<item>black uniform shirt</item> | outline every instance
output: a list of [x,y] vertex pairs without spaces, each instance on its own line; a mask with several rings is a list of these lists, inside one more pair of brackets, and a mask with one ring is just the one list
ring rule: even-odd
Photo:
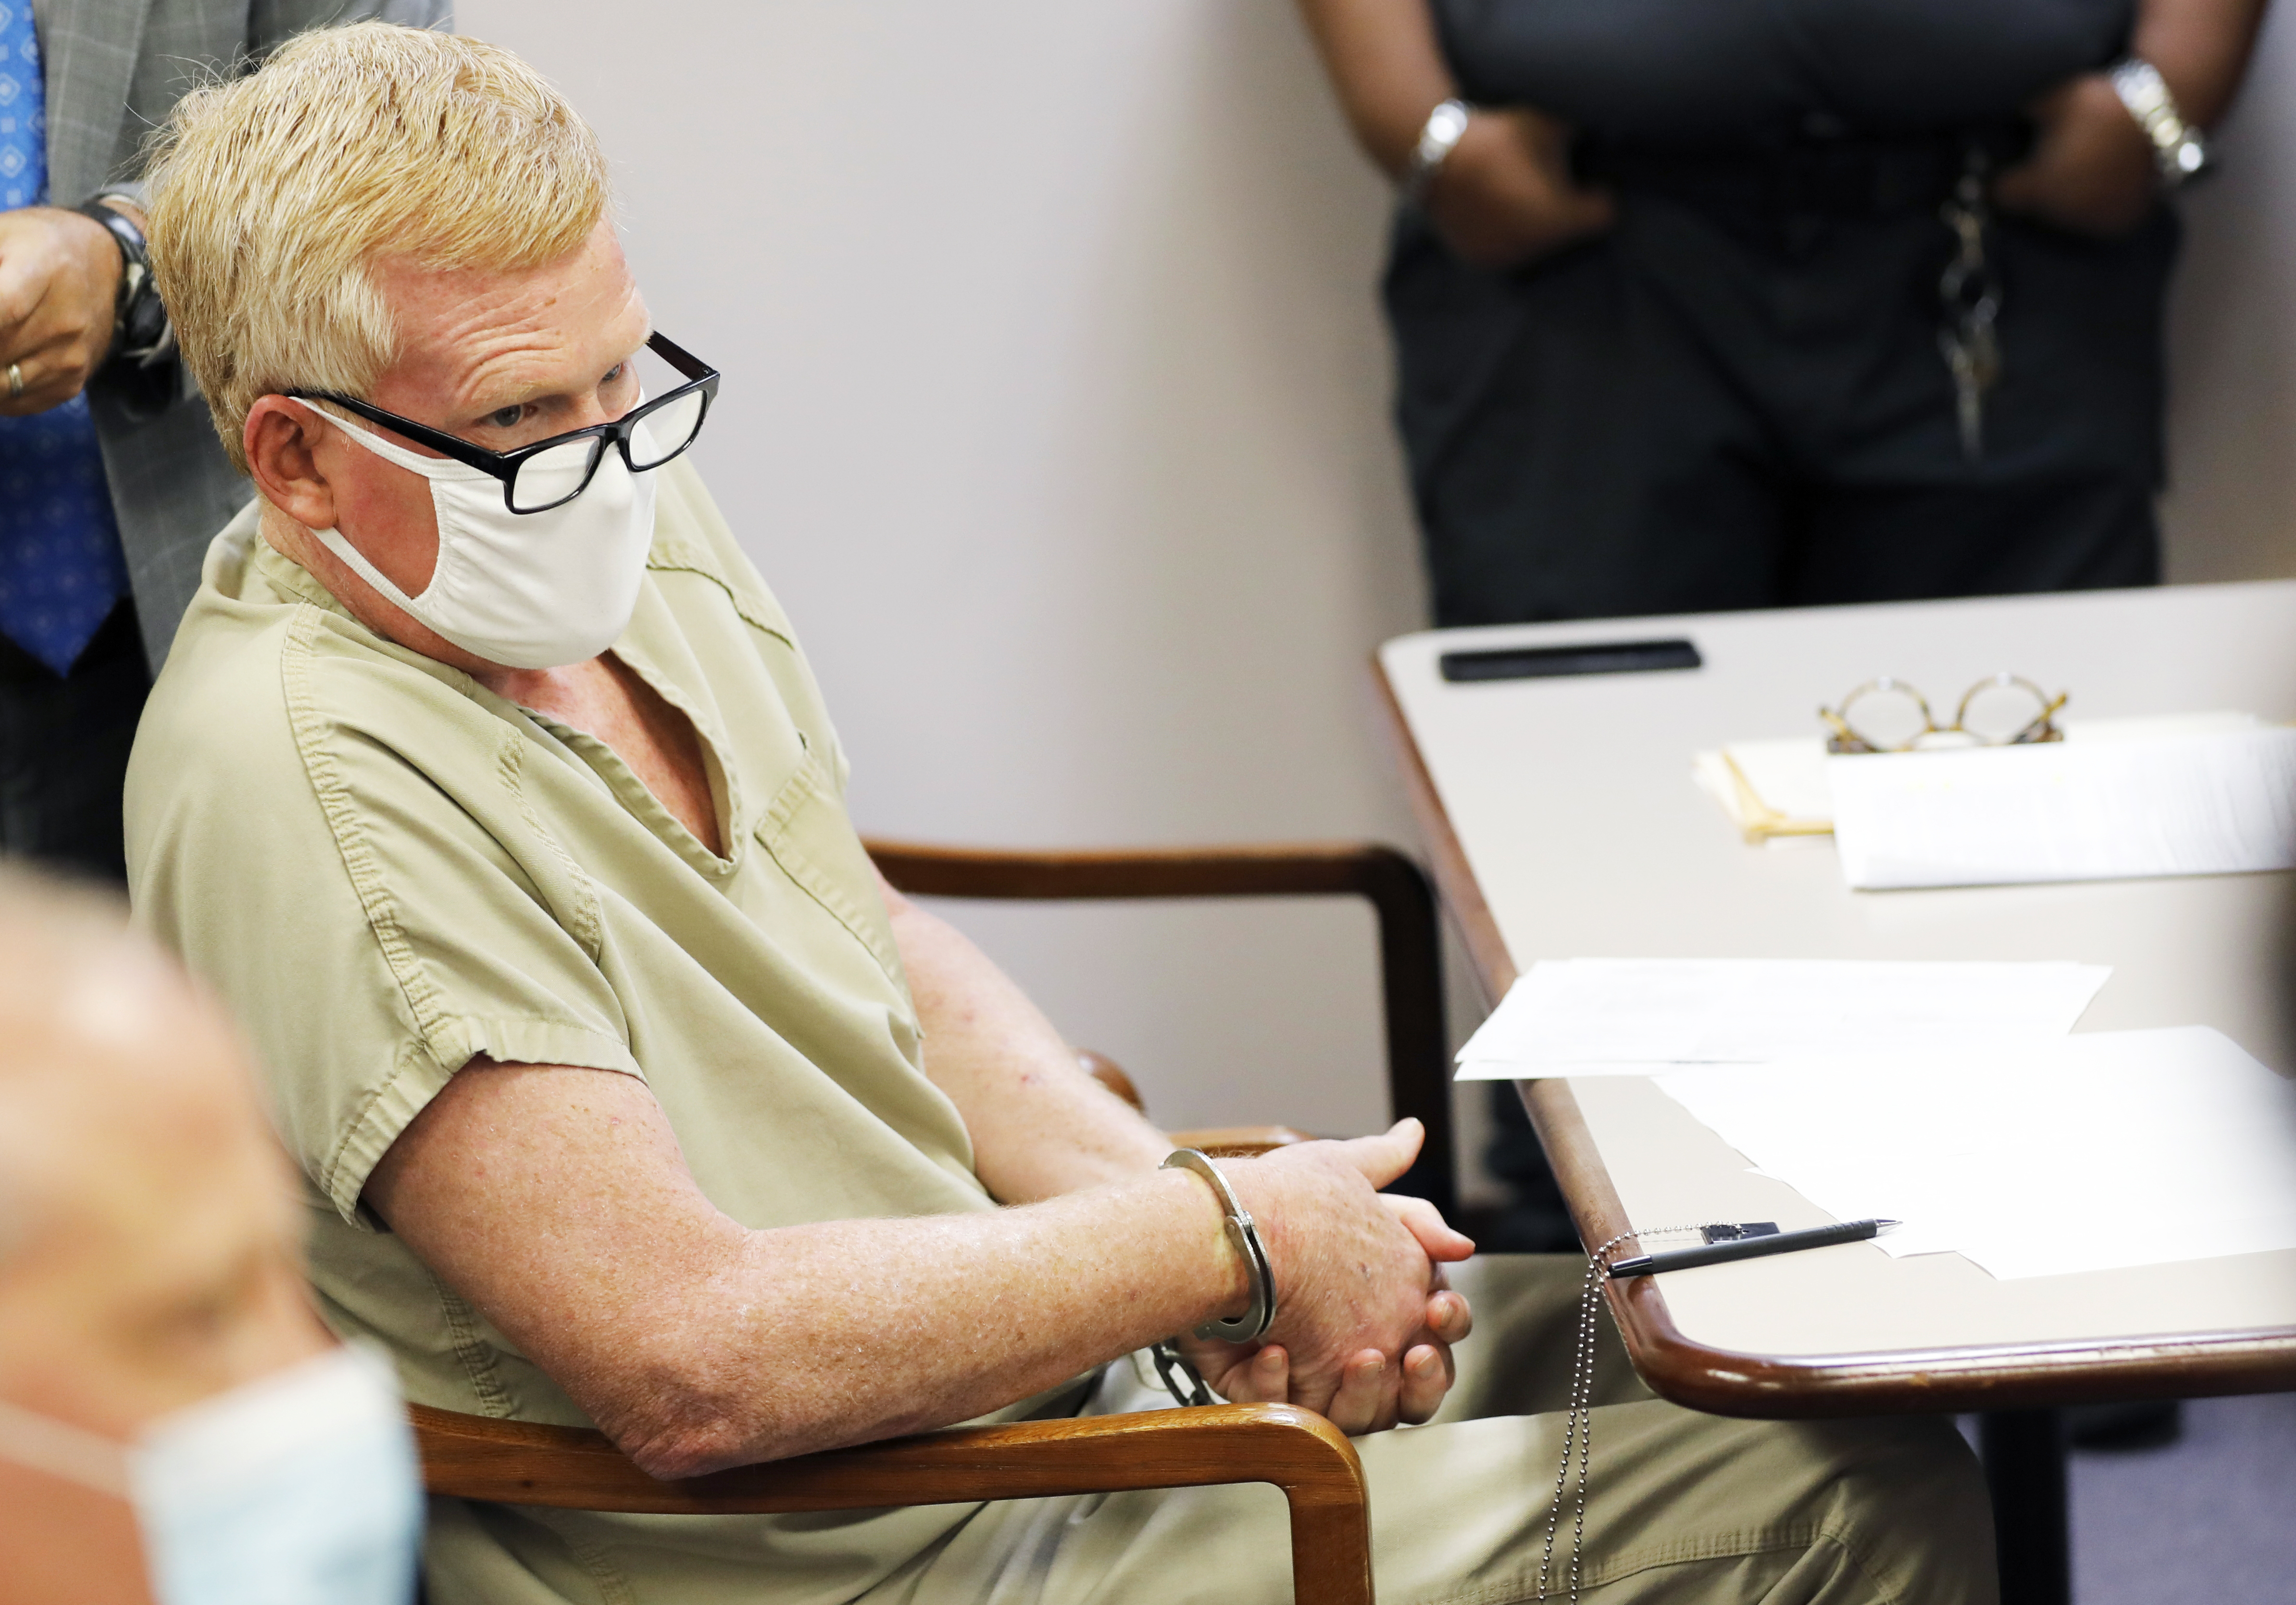
[[1673,144],[1761,137],[1824,117],[1857,132],[1882,135],[1939,130],[2003,119],[2049,85],[2107,64],[2126,46],[2135,0],[1433,0],[1443,44],[1467,99],[1486,103],[1529,103],[1619,143]]

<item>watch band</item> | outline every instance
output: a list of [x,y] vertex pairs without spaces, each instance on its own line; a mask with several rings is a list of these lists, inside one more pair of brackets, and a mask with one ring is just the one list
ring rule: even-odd
[[2211,153],[2200,130],[2184,119],[2169,89],[2157,68],[2141,57],[2129,56],[2111,69],[2110,80],[2118,96],[2152,143],[2157,168],[2164,189],[2175,190],[2210,169]]
[[1251,1304],[1242,1316],[1214,1319],[1194,1328],[1196,1337],[1243,1344],[1259,1339],[1273,1325],[1277,1311],[1277,1293],[1270,1263],[1255,1224],[1213,1160],[1200,1151],[1183,1148],[1169,1155],[1160,1168],[1182,1168],[1194,1172],[1209,1181],[1219,1197],[1226,1216],[1225,1228],[1229,1240],[1249,1270],[1252,1284]]
[[123,360],[143,367],[150,367],[169,357],[175,348],[172,324],[151,274],[148,243],[135,221],[98,197],[76,209],[107,229],[121,255],[122,268],[116,299],[114,336],[105,361]]
[[1401,198],[1413,205],[1420,204],[1441,168],[1467,130],[1472,113],[1466,102],[1456,97],[1440,102],[1431,112],[1407,162],[1401,182]]

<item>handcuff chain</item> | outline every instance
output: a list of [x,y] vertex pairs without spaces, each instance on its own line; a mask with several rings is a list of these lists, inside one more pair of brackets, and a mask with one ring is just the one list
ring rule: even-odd
[[1620,1232],[1589,1253],[1582,1290],[1579,1322],[1563,1443],[1546,1534],[1535,1599],[1547,1599],[1561,1511],[1575,1459],[1577,1469],[1570,1552],[1568,1568],[1568,1596],[1572,1605],[1578,1605],[1591,1448],[1594,1375],[1598,1334],[1601,1290],[1614,1249],[1629,1240],[1701,1232],[1729,1223],[1710,1222]]

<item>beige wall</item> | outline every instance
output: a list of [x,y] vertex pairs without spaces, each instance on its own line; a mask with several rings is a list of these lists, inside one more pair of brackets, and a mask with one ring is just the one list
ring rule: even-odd
[[[702,466],[807,639],[857,764],[856,811],[869,830],[994,843],[1181,842],[1406,831],[1367,710],[1364,656],[1379,639],[1418,624],[1423,600],[1386,417],[1387,356],[1373,299],[1387,201],[1348,146],[1285,0],[1016,0],[959,6],[908,0],[629,5],[598,0],[461,0],[463,27],[521,49],[561,80],[598,125],[617,160],[632,254],[662,327],[727,372]],[[1367,916],[1330,906],[1292,910],[964,911],[964,921],[1043,998],[1070,1034],[1128,1060],[1168,1121],[1280,1117],[1329,1131],[1365,1127],[1381,1113]],[[2296,44],[2284,20],[2226,148],[2229,173],[2192,202],[2193,244],[2178,300],[2174,569],[2184,577],[2293,572],[2296,294],[2284,285],[2296,154]]]
[[[1384,414],[1385,353],[1368,291],[1381,257],[1382,194],[1348,148],[1284,0],[1017,0],[960,6],[914,0],[631,6],[595,0],[463,0],[461,26],[521,50],[559,79],[598,126],[617,161],[631,252],[660,325],[727,373],[701,467],[806,639],[856,764],[855,809],[867,830],[992,843],[1182,842],[1402,831],[1367,713],[1365,658],[1376,641],[1417,624],[1423,603]],[[1283,1118],[1327,1130],[1364,1128],[1382,1113],[1369,915],[1332,904],[1282,910],[961,910],[1073,1036],[1126,1060],[1168,1121]]]
[[2171,489],[2164,505],[2171,578],[2188,581],[2296,576],[2296,9],[2283,4],[2266,27],[2248,87],[2219,139],[2224,170],[2193,192],[2183,205],[2189,232],[2172,312]]

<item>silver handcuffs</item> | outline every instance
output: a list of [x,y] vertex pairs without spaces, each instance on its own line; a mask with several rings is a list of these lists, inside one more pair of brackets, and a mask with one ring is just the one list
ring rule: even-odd
[[1196,1327],[1195,1337],[1236,1343],[1253,1341],[1268,1331],[1277,1315],[1277,1294],[1271,1265],[1255,1224],[1213,1160],[1200,1151],[1183,1148],[1169,1155],[1160,1168],[1184,1168],[1207,1178],[1218,1194],[1226,1214],[1225,1229],[1229,1241],[1251,1273],[1252,1301],[1243,1314],[1231,1318],[1215,1318]]
[[[1212,1185],[1223,1204],[1226,1236],[1250,1272],[1251,1302],[1242,1316],[1212,1319],[1194,1328],[1196,1338],[1237,1343],[1251,1342],[1265,1334],[1274,1323],[1277,1310],[1277,1293],[1271,1264],[1255,1224],[1213,1160],[1201,1151],[1179,1148],[1168,1157],[1160,1168],[1183,1168],[1201,1175]],[[1178,1404],[1185,1406],[1210,1404],[1214,1401],[1204,1381],[1168,1339],[1152,1346],[1151,1352],[1162,1381]]]

